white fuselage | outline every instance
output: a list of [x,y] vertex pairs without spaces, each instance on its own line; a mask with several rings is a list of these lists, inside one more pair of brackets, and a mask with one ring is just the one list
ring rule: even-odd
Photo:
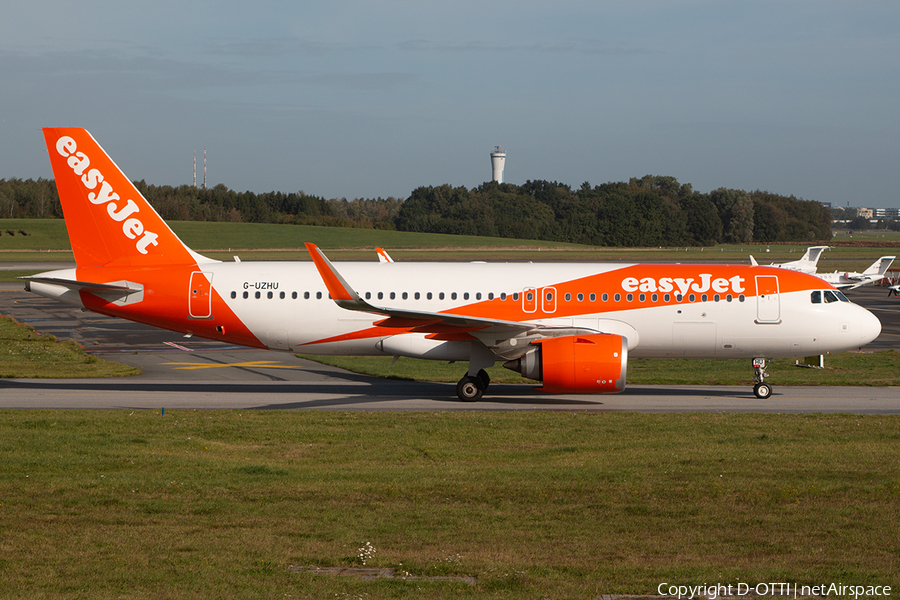
[[[635,265],[609,264],[365,263],[340,263],[341,273],[359,294],[378,306],[433,312],[454,310],[493,297],[503,317],[557,327],[573,326],[620,334],[630,339],[630,351],[633,357],[670,357],[683,356],[723,358],[802,356],[852,349],[868,342],[880,324],[868,311],[849,302],[811,303],[810,291],[783,293],[767,298],[737,294],[696,294],[692,303],[686,293],[681,300],[651,306],[636,292],[629,297],[623,289],[574,288],[568,297],[560,292],[545,304],[543,290],[570,281]],[[324,341],[373,327],[383,316],[344,310],[330,300],[327,289],[312,263],[247,262],[200,265],[222,298],[267,347],[316,354],[418,354],[439,344],[460,346],[459,352],[466,353],[466,345],[457,342],[409,343],[407,352],[400,352],[400,346],[383,350],[384,335],[336,341]],[[526,291],[535,289],[539,300],[526,307]],[[467,357],[454,355],[458,361]]]

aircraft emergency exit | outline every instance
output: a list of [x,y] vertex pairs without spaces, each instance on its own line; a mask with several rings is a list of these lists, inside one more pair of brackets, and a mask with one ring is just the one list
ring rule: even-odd
[[876,339],[882,327],[876,317],[821,280],[800,272],[759,266],[635,264],[524,264],[367,262],[331,263],[319,248],[307,243],[312,262],[222,262],[203,257],[185,246],[86,130],[76,128],[43,129],[77,266],[28,277],[27,290],[97,312],[201,337],[258,348],[326,355],[385,355],[468,362],[468,370],[456,386],[460,400],[479,400],[490,381],[484,369],[498,362],[542,383],[544,392],[597,394],[624,390],[628,357],[751,358],[755,369],[755,395],[764,398],[772,394],[765,373],[766,359],[815,355],[858,348]]

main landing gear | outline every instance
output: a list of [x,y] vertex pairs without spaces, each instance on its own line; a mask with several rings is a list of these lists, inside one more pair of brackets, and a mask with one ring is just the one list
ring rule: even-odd
[[757,398],[764,399],[768,399],[772,393],[772,388],[770,384],[765,383],[765,378],[769,376],[766,372],[766,368],[770,362],[764,358],[754,358],[752,364],[754,371],[754,380],[756,381],[753,390]]
[[475,376],[467,375],[463,376],[459,381],[456,386],[458,398],[462,401],[471,402],[479,401],[490,383],[490,377],[483,368]]

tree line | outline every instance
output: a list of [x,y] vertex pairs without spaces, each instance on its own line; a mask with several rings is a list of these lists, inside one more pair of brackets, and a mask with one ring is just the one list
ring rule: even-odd
[[[828,208],[816,202],[759,191],[752,192],[721,188],[706,194],[693,191],[690,184],[681,184],[673,177],[650,176],[596,186],[585,183],[577,190],[559,182],[529,181],[521,185],[488,182],[472,189],[447,185],[419,187],[406,198],[328,199],[303,193],[268,193],[236,192],[221,184],[207,190],[190,186],[154,186],[140,180],[134,184],[165,220],[178,220],[277,223],[388,229],[407,231],[475,235],[581,243],[600,246],[705,246],[721,243],[779,242],[808,242],[831,239],[832,216]],[[0,217],[39,218],[61,218],[62,213],[54,180],[0,179]]]
[[471,190],[447,185],[417,188],[401,206],[396,222],[397,230],[480,235],[573,242],[602,246],[702,246],[723,243],[810,241],[831,239],[831,217],[829,209],[820,203],[758,191],[752,192],[721,188],[706,194],[693,191],[690,184],[680,184],[674,177],[646,176],[626,182],[608,183],[593,187],[585,182],[577,191],[558,182],[530,181],[522,185],[487,183]]

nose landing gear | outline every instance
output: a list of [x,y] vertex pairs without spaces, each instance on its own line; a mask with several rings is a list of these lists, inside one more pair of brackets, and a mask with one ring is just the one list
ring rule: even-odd
[[754,386],[753,391],[756,397],[762,399],[768,399],[772,393],[772,388],[770,384],[765,383],[765,378],[769,376],[766,372],[766,368],[770,362],[764,358],[753,358],[752,365],[754,369],[754,379],[756,383]]

